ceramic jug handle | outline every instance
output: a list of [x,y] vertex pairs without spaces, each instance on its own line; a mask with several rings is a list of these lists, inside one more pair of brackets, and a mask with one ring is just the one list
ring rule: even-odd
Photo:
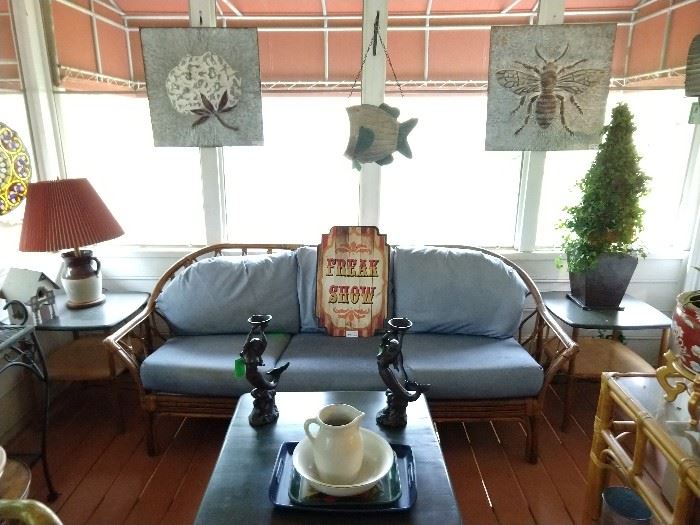
[[305,421],[304,425],[304,429],[305,433],[311,442],[315,440],[317,436],[312,435],[311,431],[309,430],[309,426],[313,424],[320,426],[318,419],[319,418],[310,418]]
[[100,261],[95,257],[90,257],[91,261],[94,261],[96,266],[95,273],[95,275],[98,275],[100,271],[101,265]]

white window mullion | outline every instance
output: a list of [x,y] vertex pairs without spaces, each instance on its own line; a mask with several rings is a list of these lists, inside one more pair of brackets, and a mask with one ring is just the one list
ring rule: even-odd
[[[380,210],[381,166],[375,163],[364,163],[361,169],[359,193],[359,225],[375,226],[379,225]],[[363,104],[380,105],[384,100],[384,96],[386,73],[386,57],[381,42],[376,42],[376,55],[373,55],[371,47],[363,64],[362,79],[361,100]],[[365,53],[374,35],[374,23],[379,12],[379,34],[382,40],[388,48],[387,37],[388,9],[386,0],[364,0],[363,13],[363,27],[362,32],[363,40],[361,53]]]
[[20,67],[33,148],[35,173],[38,180],[52,180],[65,177],[65,170],[57,111],[53,93],[53,88],[43,25],[40,0],[11,1],[10,6],[13,24],[15,29]]
[[[223,166],[223,151],[221,147],[200,147],[200,161],[202,185],[203,206],[206,240],[207,244],[222,242],[227,238],[225,188],[225,178]],[[216,27],[216,5],[215,0],[189,0],[190,27]]]
[[[535,249],[540,200],[546,155],[546,151],[524,151],[521,166],[521,179],[514,247],[521,251],[530,252]],[[564,17],[564,0],[549,0],[539,2],[538,10],[537,25],[562,24]]]

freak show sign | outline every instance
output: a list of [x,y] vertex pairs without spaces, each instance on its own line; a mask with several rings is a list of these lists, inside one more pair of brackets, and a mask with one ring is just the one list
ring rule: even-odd
[[534,26],[494,26],[491,30],[486,137],[486,150],[526,150],[535,151],[591,149],[599,145],[604,121],[616,24],[562,24]]
[[206,147],[262,145],[263,137],[258,45],[256,28],[142,28],[140,32],[143,50],[147,89],[155,146],[191,146]]
[[327,333],[332,336],[359,337],[369,337],[383,327],[387,312],[388,279],[389,271],[389,247],[386,242],[386,235],[380,234],[376,227],[364,226],[336,226],[331,229],[329,234],[323,234],[321,243],[318,247],[318,258],[316,280],[316,312],[320,325],[326,328]]

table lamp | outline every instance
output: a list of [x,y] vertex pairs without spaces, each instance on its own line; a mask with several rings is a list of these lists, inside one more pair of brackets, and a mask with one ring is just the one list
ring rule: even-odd
[[87,179],[66,179],[61,180],[30,183],[29,188],[19,246],[19,251],[34,252],[47,252],[70,248],[73,250],[62,253],[65,268],[62,274],[62,284],[68,298],[67,307],[74,309],[85,308],[101,304],[106,300],[102,290],[102,279],[99,260],[92,256],[92,250],[81,250],[80,246],[91,245],[121,236],[124,232]]

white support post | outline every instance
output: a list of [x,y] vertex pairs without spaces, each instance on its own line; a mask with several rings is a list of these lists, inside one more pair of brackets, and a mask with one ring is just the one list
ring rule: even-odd
[[700,289],[700,270],[696,270],[692,267],[700,267],[700,213],[698,212],[700,201],[700,124],[695,124],[685,182],[679,216],[678,225],[689,224],[694,219],[694,226],[685,280],[683,290],[687,291]]
[[[360,213],[359,218],[359,224],[367,226],[377,226],[379,222],[380,210],[381,168],[377,163],[364,163],[360,175],[359,202]],[[361,102],[365,104],[380,105],[384,100],[384,95],[386,75],[386,57],[381,43],[376,41],[376,56],[371,47],[363,66],[362,77]],[[379,13],[378,33],[387,47],[387,33],[388,13],[387,0],[364,0],[362,37],[363,35],[362,54],[366,51],[374,35],[375,21]]]
[[[524,252],[532,252],[535,248],[538,218],[546,155],[546,151],[524,151],[522,156],[521,171],[521,178],[516,229],[515,248]],[[562,24],[564,17],[564,0],[540,0],[538,9],[537,25]]]
[[[202,183],[203,205],[206,239],[207,245],[224,241],[227,235],[226,218],[226,207],[225,176],[223,166],[223,151],[221,147],[200,147],[200,164]],[[191,27],[216,27],[216,0],[189,0],[189,18]]]
[[10,1],[11,14],[16,35],[19,59],[34,156],[33,161],[37,180],[53,180],[66,177],[59,125],[52,83],[40,3],[43,0]]

